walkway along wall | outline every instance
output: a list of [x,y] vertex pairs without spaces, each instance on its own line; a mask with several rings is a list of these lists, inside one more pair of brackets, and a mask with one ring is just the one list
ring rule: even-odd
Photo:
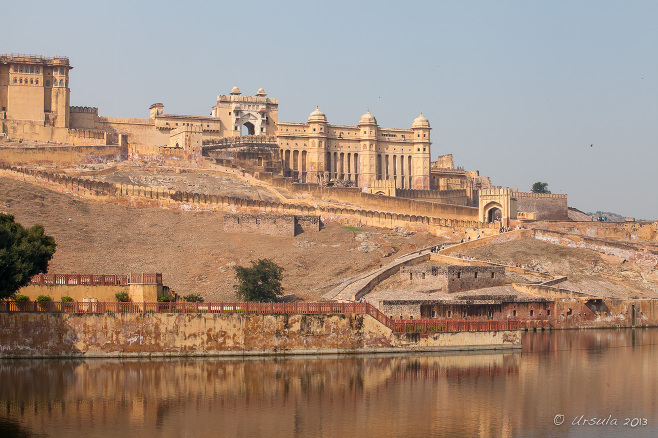
[[520,333],[516,331],[440,333],[422,336],[417,333],[395,334],[388,328],[369,315],[357,314],[322,315],[298,315],[208,314],[115,313],[95,314],[0,313],[0,358],[21,357],[115,357],[138,356],[214,356],[237,355],[345,353],[365,353],[416,350],[420,351],[498,349],[520,348]]
[[[319,216],[322,221],[337,221],[345,225],[382,227],[387,228],[404,227],[413,231],[441,231],[446,229],[493,228],[495,224],[485,224],[476,221],[452,219],[444,217],[402,214],[355,208],[330,207],[319,205],[314,206],[291,203],[281,203],[215,195],[176,191],[129,185],[117,185],[36,170],[14,167],[0,162],[0,174],[39,184],[62,191],[102,202],[111,202],[138,207],[153,207],[174,208],[188,210],[220,210],[245,213],[262,213]],[[470,207],[446,206],[457,209]]]

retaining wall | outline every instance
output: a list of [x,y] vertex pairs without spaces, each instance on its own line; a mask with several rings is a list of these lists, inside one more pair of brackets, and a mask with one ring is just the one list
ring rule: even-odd
[[117,314],[94,314],[0,313],[0,358],[21,357],[100,357],[153,356],[209,356],[275,354],[361,353],[400,351],[467,350],[520,348],[520,333],[516,331],[439,333],[423,336],[416,334],[393,334],[391,330],[368,315],[347,314],[331,315],[262,315],[240,314],[165,314],[153,313]]

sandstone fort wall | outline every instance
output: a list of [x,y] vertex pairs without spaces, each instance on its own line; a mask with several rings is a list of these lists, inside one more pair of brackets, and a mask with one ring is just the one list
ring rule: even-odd
[[523,192],[515,192],[517,203],[517,212],[534,213],[537,220],[568,220],[567,195],[555,194],[543,194]]
[[520,336],[518,332],[475,332],[439,333],[425,337],[396,334],[369,315],[355,314],[321,315],[286,315],[218,314],[119,313],[91,314],[0,313],[0,358],[19,357],[111,357],[150,356],[201,356],[283,354],[362,353],[413,350],[458,350],[520,348]]

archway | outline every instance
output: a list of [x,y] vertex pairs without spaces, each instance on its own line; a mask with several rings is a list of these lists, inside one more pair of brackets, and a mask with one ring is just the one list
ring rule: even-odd
[[497,221],[502,221],[503,213],[503,207],[499,202],[491,201],[484,206],[483,216],[483,221],[490,223]]
[[254,125],[250,122],[246,122],[242,125],[241,130],[241,135],[255,135],[255,129]]
[[494,222],[498,222],[502,221],[502,211],[500,208],[494,207],[489,210],[487,214],[487,222],[489,223]]

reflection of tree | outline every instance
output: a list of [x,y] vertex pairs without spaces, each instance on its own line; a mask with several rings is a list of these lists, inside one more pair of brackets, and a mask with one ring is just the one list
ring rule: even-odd
[[34,434],[30,429],[22,425],[18,422],[8,419],[0,417],[0,432],[3,438],[25,438],[44,437],[48,435],[42,434]]

